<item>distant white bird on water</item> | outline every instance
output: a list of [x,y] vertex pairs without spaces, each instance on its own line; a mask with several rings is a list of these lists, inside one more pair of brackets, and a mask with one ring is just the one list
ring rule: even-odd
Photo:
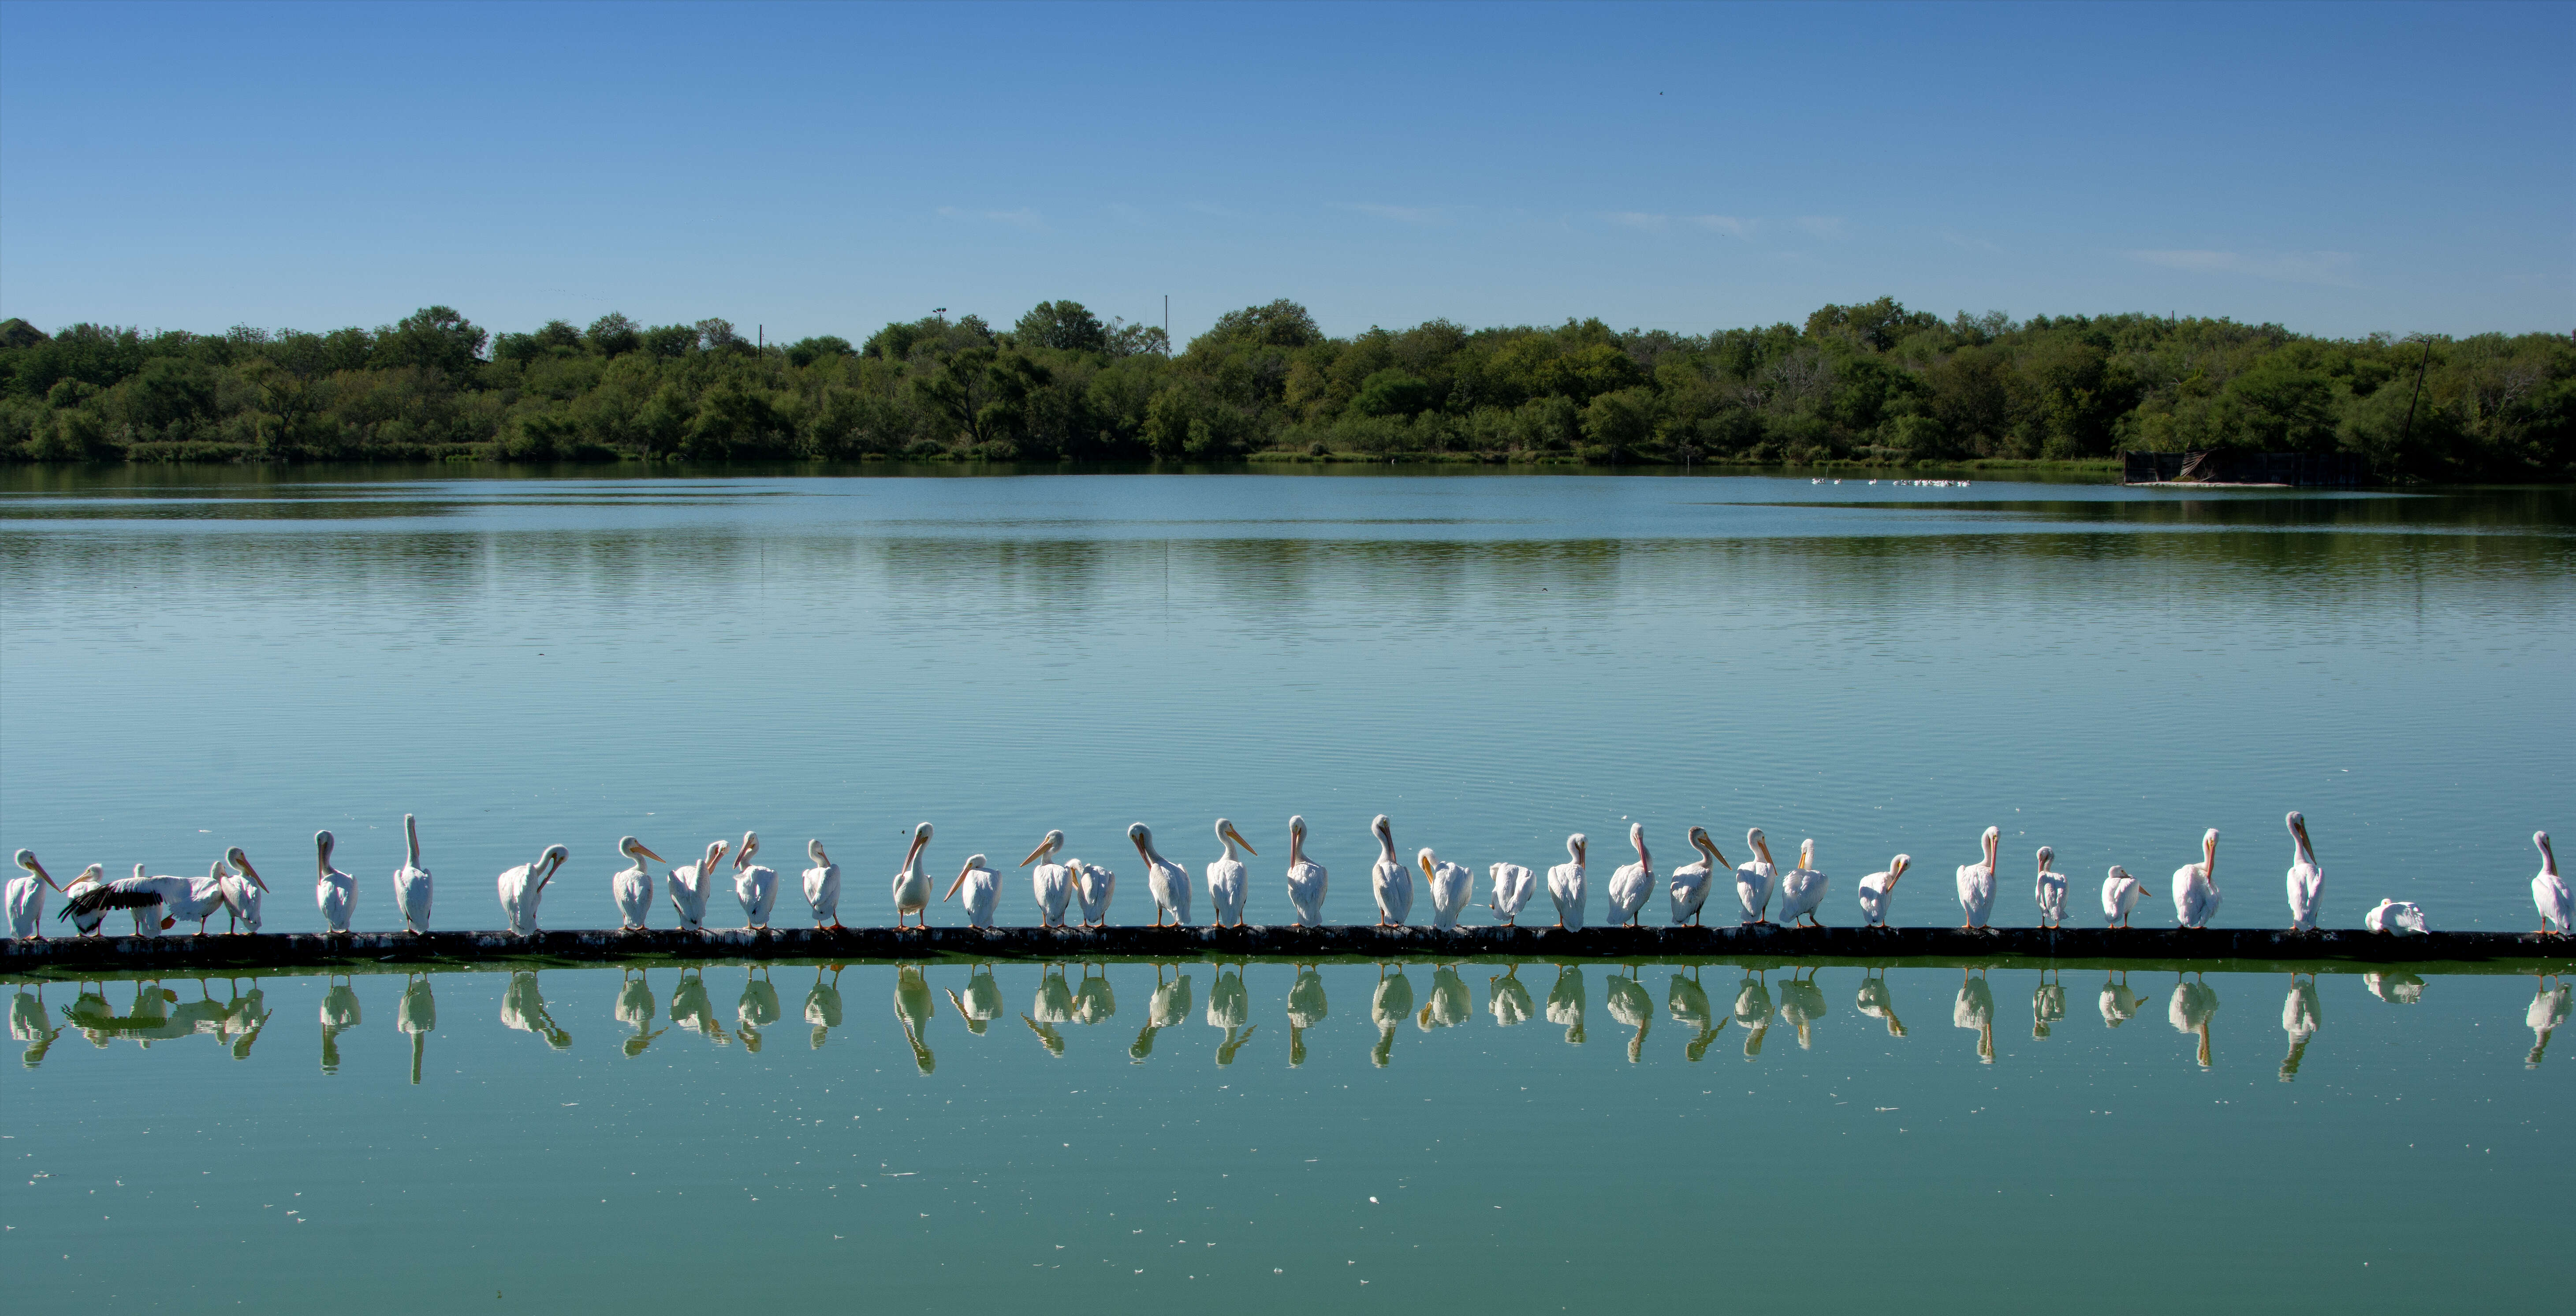
[[1619,866],[1614,872],[1605,890],[1611,920],[1614,925],[1633,926],[1640,910],[1653,889],[1656,879],[1646,844],[1642,823],[1632,823],[1629,839],[1638,856],[1636,863]]
[[1067,842],[1062,830],[1049,830],[1021,863],[1019,867],[1032,867],[1032,891],[1039,910],[1041,927],[1056,928],[1064,926],[1065,911],[1072,896],[1073,881],[1070,869],[1053,857]]
[[1883,928],[1892,903],[1892,895],[1897,883],[1910,864],[1910,855],[1898,854],[1891,860],[1890,869],[1863,876],[1858,885],[1858,900],[1863,913],[1865,926]]
[[962,886],[966,893],[963,907],[969,926],[988,929],[992,927],[998,901],[1000,875],[986,866],[986,855],[979,853],[969,856],[959,873],[942,897],[942,902],[956,895]]
[[406,812],[403,819],[406,853],[406,860],[393,874],[397,910],[408,934],[417,935],[428,931],[432,911],[433,879],[429,871],[422,867],[416,817]]
[[733,860],[735,894],[745,916],[747,929],[766,929],[777,897],[778,875],[774,868],[749,864],[759,849],[759,839],[754,831],[746,830]]
[[2128,874],[2122,866],[2115,864],[2109,867],[2101,892],[2101,903],[2107,926],[2128,927],[2130,917],[2142,896],[2151,897],[2154,893],[2146,889],[2139,880]]
[[1547,874],[1547,889],[1558,915],[1558,928],[1580,931],[1584,925],[1586,905],[1586,854],[1588,839],[1584,833],[1570,833],[1565,842],[1569,857],[1568,863],[1551,866]]
[[1146,864],[1148,889],[1156,904],[1156,926],[1160,928],[1167,913],[1182,927],[1191,922],[1192,881],[1186,869],[1160,856],[1154,846],[1150,828],[1141,822],[1131,823],[1126,833]]
[[1322,921],[1322,911],[1328,890],[1328,873],[1325,867],[1304,856],[1302,849],[1307,832],[1307,824],[1301,815],[1293,815],[1288,822],[1289,846],[1286,875],[1288,894],[1299,924],[1305,926],[1319,926]]
[[837,905],[841,892],[841,874],[837,865],[830,860],[819,838],[811,838],[805,851],[815,866],[801,872],[802,890],[817,927],[839,929],[841,925],[837,917]]
[[21,940],[43,940],[41,925],[46,891],[63,889],[42,866],[32,851],[22,848],[14,855],[14,862],[26,875],[10,880],[6,888],[5,904],[11,937]]
[[2214,882],[2214,862],[2219,834],[2215,828],[2206,831],[2203,840],[2204,857],[2201,862],[2182,866],[2174,871],[2172,892],[2179,927],[2203,928],[2219,907],[2221,894]]
[[2292,917],[2292,930],[2304,933],[2314,931],[2324,884],[2324,875],[2316,860],[2302,813],[2291,810],[2284,820],[2294,842],[2293,861],[2286,874],[2287,899]]
[[1207,865],[1205,875],[1211,898],[1213,926],[1243,926],[1242,914],[1248,893],[1249,877],[1248,867],[1235,857],[1235,846],[1240,845],[1245,852],[1257,856],[1257,851],[1244,839],[1229,820],[1219,817],[1214,824],[1214,831],[1224,848],[1222,855]]
[[568,849],[561,845],[550,845],[544,849],[536,860],[504,870],[497,879],[497,894],[505,915],[505,925],[510,932],[523,937],[537,933],[538,912],[544,888],[568,857]]
[[2056,928],[2062,926],[2066,907],[2068,880],[2064,874],[2053,871],[2052,865],[2055,854],[2052,846],[2040,846],[2036,852],[2037,872],[2035,883],[2035,896],[2043,928]]
[[1497,861],[1489,866],[1489,908],[1503,926],[1516,926],[1516,918],[1526,906],[1537,886],[1536,874],[1525,866]]
[[661,861],[661,857],[642,844],[638,838],[630,835],[619,838],[615,852],[632,861],[630,866],[613,874],[611,881],[613,899],[621,917],[621,931],[640,930],[646,926],[656,885],[654,878],[645,865],[647,860]]
[[727,840],[719,839],[708,843],[702,859],[697,863],[674,866],[669,870],[666,880],[668,894],[683,931],[702,931],[717,866],[729,848]]
[[2404,934],[2423,934],[2427,929],[2424,914],[2415,903],[2383,899],[2379,906],[2366,913],[2365,926],[2374,933]]
[[2541,933],[2550,933],[2554,923],[2556,935],[2563,938],[2568,934],[2571,917],[2576,917],[2576,902],[2572,902],[2569,885],[2558,872],[2549,834],[2545,831],[2535,831],[2533,841],[2542,856],[2542,867],[2531,883],[2532,896],[2542,922]]
[[926,928],[926,908],[930,900],[931,879],[920,866],[920,858],[933,833],[932,825],[924,820],[914,828],[904,864],[893,877],[890,885],[891,895],[896,911],[898,929],[905,927],[904,919],[908,916],[915,918],[915,926]]
[[348,932],[354,911],[357,883],[355,877],[332,867],[332,854],[336,843],[332,832],[324,830],[316,832],[317,872],[316,901],[329,933],[344,934]]
[[1699,923],[1715,874],[1731,870],[1704,827],[1695,825],[1688,829],[1687,841],[1702,857],[1697,861],[1677,867],[1668,875],[1668,890],[1670,921],[1673,927]]
[[1425,846],[1417,853],[1417,861],[1424,874],[1426,889],[1432,904],[1432,928],[1454,930],[1462,913],[1472,899],[1473,873],[1465,865],[1438,859],[1431,848]]
[[1801,842],[1800,858],[1795,869],[1779,878],[1780,917],[1794,926],[1803,917],[1811,926],[1822,927],[1821,919],[1815,913],[1825,896],[1829,883],[1829,877],[1814,867],[1814,840],[1808,837]]
[[1958,897],[1963,913],[1962,928],[1984,928],[1987,924],[1995,897],[2000,829],[1991,825],[1981,834],[1982,860],[1977,863],[1959,866],[1956,871]]
[[1767,845],[1767,838],[1761,828],[1749,828],[1746,842],[1753,855],[1736,869],[1737,892],[1742,914],[1740,925],[1764,925],[1769,923],[1768,908],[1776,888],[1777,869]]
[[1370,830],[1380,846],[1380,853],[1372,868],[1372,893],[1380,914],[1379,926],[1402,926],[1408,918],[1413,895],[1412,869],[1397,858],[1391,832],[1391,822],[1385,814],[1375,815]]

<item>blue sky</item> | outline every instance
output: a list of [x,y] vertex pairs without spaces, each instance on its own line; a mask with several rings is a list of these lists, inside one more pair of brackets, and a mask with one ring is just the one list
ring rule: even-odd
[[619,310],[652,323],[720,316],[780,336],[865,332],[942,307],[1006,323],[1038,299],[1068,297],[1133,321],[1170,317],[1182,342],[1227,308],[1291,296],[1337,334],[1443,316],[1475,326],[1597,315],[1617,325],[1688,331],[1799,319],[1818,304],[1887,295],[1938,313],[2151,311],[2232,316],[2321,333],[2567,330],[2576,317],[2576,6],[1109,6],[61,6],[0,4],[0,315],[174,327],[377,325],[438,301],[498,330]]

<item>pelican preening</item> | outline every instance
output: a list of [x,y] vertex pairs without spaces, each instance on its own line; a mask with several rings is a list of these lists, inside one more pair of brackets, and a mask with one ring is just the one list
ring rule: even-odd
[[1186,869],[1165,859],[1155,850],[1150,829],[1143,822],[1135,822],[1126,829],[1126,834],[1146,864],[1148,890],[1156,905],[1156,927],[1164,926],[1164,917],[1168,913],[1183,927],[1190,923],[1192,883]]
[[2214,864],[2219,832],[2212,827],[2203,836],[2203,861],[2177,868],[2171,880],[2178,927],[2203,928],[2219,907],[2221,894],[2214,882]]
[[229,912],[228,933],[236,922],[255,935],[262,925],[262,902],[267,889],[240,846],[227,848],[226,860],[231,870],[221,883],[221,895]]
[[395,871],[392,878],[397,908],[407,933],[417,935],[428,931],[432,909],[433,880],[430,872],[421,866],[421,854],[415,815],[406,813],[403,818],[406,852],[405,862]]
[[1605,890],[1607,901],[1614,925],[1633,926],[1656,881],[1644,836],[1643,824],[1632,823],[1629,839],[1638,856],[1637,862],[1616,868]]
[[682,931],[702,931],[717,865],[729,849],[728,841],[719,839],[709,842],[699,863],[673,866],[667,876],[667,890]]
[[561,845],[549,845],[531,863],[515,866],[502,872],[497,879],[498,896],[505,915],[505,924],[509,931],[522,937],[536,934],[539,906],[545,886],[568,858],[568,849]]
[[1106,914],[1115,890],[1115,873],[1106,867],[1076,859],[1068,859],[1065,864],[1072,876],[1075,896],[1079,903],[1084,927],[1104,926]]
[[1453,929],[1472,898],[1473,872],[1462,864],[1438,860],[1430,847],[1424,847],[1418,851],[1417,861],[1423,872],[1433,911],[1432,927],[1436,929]]
[[620,838],[615,847],[616,853],[633,861],[630,866],[613,874],[611,881],[612,897],[621,917],[620,931],[639,930],[646,926],[656,883],[645,865],[646,860],[667,862],[631,835]]
[[760,845],[756,832],[746,830],[733,861],[735,895],[746,916],[746,930],[766,930],[777,894],[778,873],[773,868],[749,864]]
[[2055,928],[2063,926],[2069,880],[2064,874],[2053,871],[2051,867],[2055,854],[2052,846],[2040,846],[2036,852],[2037,872],[2035,884],[2035,896],[2043,928]]
[[970,927],[990,929],[998,902],[1000,875],[986,866],[986,855],[979,853],[970,856],[942,898],[943,904],[963,887],[967,891],[963,907]]
[[1776,867],[1767,846],[1767,839],[1760,828],[1749,828],[1747,834],[1747,846],[1753,853],[1747,862],[1736,869],[1737,892],[1742,912],[1741,925],[1765,925],[1769,924],[1768,907],[1776,885]]
[[1497,861],[1489,866],[1489,908],[1502,926],[1516,926],[1516,919],[1531,897],[1536,887],[1536,875],[1526,866]]
[[1814,839],[1808,838],[1801,841],[1800,858],[1797,867],[1780,878],[1779,889],[1782,917],[1795,927],[1801,918],[1808,920],[1808,926],[1823,927],[1815,912],[1825,896],[1829,881],[1825,874],[1814,868]]
[[1579,931],[1584,925],[1586,898],[1585,857],[1588,841],[1584,833],[1569,834],[1565,843],[1569,858],[1568,863],[1552,866],[1547,872],[1547,889],[1558,915],[1558,928]]
[[2109,866],[2101,894],[2101,903],[2107,926],[2128,927],[2130,917],[2142,897],[2155,895],[2119,865]]
[[1217,818],[1213,830],[1223,846],[1223,854],[1208,864],[1205,871],[1211,901],[1213,926],[1243,926],[1243,910],[1248,893],[1249,875],[1247,867],[1235,857],[1235,847],[1240,845],[1246,853],[1257,855],[1257,851],[1240,834],[1228,819]]
[[1866,926],[1884,928],[1897,882],[1910,864],[1910,856],[1898,853],[1891,861],[1887,870],[1867,875],[1860,880],[1858,895]]
[[1379,913],[1378,926],[1402,926],[1409,916],[1413,892],[1411,869],[1398,858],[1393,844],[1390,821],[1386,815],[1380,813],[1371,822],[1371,831],[1380,846],[1380,854],[1372,867],[1372,891]]
[[356,878],[334,868],[330,859],[336,842],[330,830],[316,831],[314,839],[317,855],[316,901],[328,932],[339,935],[349,932],[356,899]]
[[22,940],[40,940],[46,889],[63,890],[28,849],[19,849],[14,856],[14,864],[26,874],[11,880],[6,887],[5,903],[11,937]]
[[2380,905],[2365,914],[2365,926],[2370,932],[2396,934],[2421,934],[2427,930],[2424,914],[2415,903],[2383,899]]
[[817,928],[840,928],[837,907],[841,886],[841,876],[837,865],[830,861],[819,839],[809,839],[806,851],[815,866],[802,872],[802,891],[811,911]]
[[1306,858],[1302,852],[1308,826],[1301,815],[1292,815],[1288,822],[1289,850],[1286,877],[1288,895],[1299,924],[1303,926],[1319,926],[1322,922],[1322,910],[1328,889],[1328,874],[1325,867]]
[[2294,843],[2293,861],[2286,875],[2287,898],[2292,918],[2292,930],[2303,933],[2313,932],[2324,885],[2324,875],[2315,858],[2303,815],[2296,810],[2286,814],[2285,822]]
[[1982,859],[1977,863],[1959,866],[1956,871],[1958,897],[1963,913],[1962,928],[1982,928],[1987,925],[1995,897],[2000,829],[1991,825],[1981,835]]
[[896,912],[896,928],[903,928],[906,915],[915,917],[917,926],[926,927],[926,910],[929,900],[931,881],[920,865],[920,858],[933,833],[932,825],[925,820],[914,827],[904,865],[892,878],[891,893]]
[[1688,829],[1687,841],[1702,857],[1697,861],[1674,868],[1668,878],[1671,925],[1698,925],[1715,874],[1730,869],[1703,826],[1694,825]]
[[1051,858],[1065,845],[1066,838],[1062,830],[1049,830],[1019,867],[1032,867],[1032,889],[1039,911],[1041,927],[1058,928],[1064,926],[1065,911],[1073,893],[1071,869]]
[[2531,883],[2532,897],[2542,922],[2541,933],[2550,934],[2555,924],[2555,935],[2562,938],[2568,935],[2571,916],[2576,916],[2576,903],[2571,903],[2570,887],[2557,870],[2549,833],[2537,830],[2532,839],[2542,858],[2542,867]]

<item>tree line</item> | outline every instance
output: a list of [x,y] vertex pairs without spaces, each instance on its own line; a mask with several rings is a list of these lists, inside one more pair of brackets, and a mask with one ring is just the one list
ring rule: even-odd
[[2385,478],[2431,480],[2576,480],[2576,342],[2558,335],[2327,339],[2228,320],[2137,315],[1942,318],[1886,299],[1820,308],[1803,323],[1684,333],[1612,329],[1599,320],[1473,330],[1446,320],[1332,338],[1294,301],[1230,311],[1176,354],[1159,328],[1103,320],[1075,301],[1043,301],[1003,329],[972,314],[890,323],[858,343],[831,335],[758,345],[722,319],[648,327],[619,314],[495,335],[438,305],[375,329],[159,331],[81,323],[47,334],[19,319],[0,323],[0,458],[48,462],[952,460],[1443,460],[1587,464],[1934,464],[1986,459],[2084,461],[2127,449],[2358,452]]

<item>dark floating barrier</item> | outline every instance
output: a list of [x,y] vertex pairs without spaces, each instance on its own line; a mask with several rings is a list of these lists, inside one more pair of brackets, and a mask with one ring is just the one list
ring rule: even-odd
[[1951,960],[2248,961],[2283,964],[2513,961],[2576,968],[2576,942],[2533,933],[2439,931],[2408,936],[2339,929],[2306,934],[2261,929],[1632,927],[1587,928],[1480,926],[1454,929],[1273,925],[1235,928],[1122,926],[1100,928],[970,927],[731,930],[547,931],[523,938],[502,931],[64,938],[0,943],[0,973],[325,967],[343,963],[492,961],[627,962],[652,959],[855,961],[974,960],[1439,959],[1674,961],[1747,958],[1880,961],[1918,957]]

